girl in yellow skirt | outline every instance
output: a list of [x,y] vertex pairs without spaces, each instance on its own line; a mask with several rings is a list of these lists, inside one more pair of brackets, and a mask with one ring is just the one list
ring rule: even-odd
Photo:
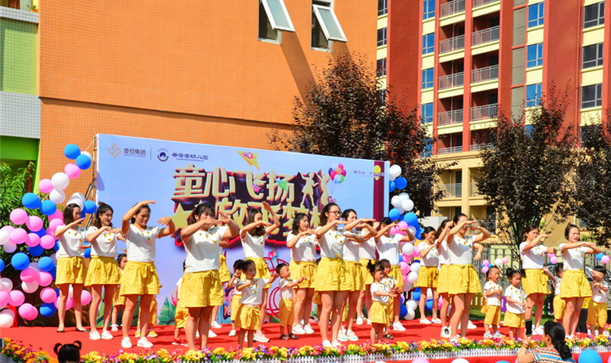
[[[337,347],[341,346],[338,339],[342,316],[341,307],[345,297],[345,292],[342,285],[345,277],[346,267],[343,257],[343,246],[347,238],[345,235],[346,231],[338,226],[346,223],[340,220],[341,211],[338,205],[334,203],[329,203],[321,210],[320,221],[321,225],[317,228],[315,232],[321,251],[321,259],[317,268],[315,291],[321,296],[322,310],[319,314],[319,324],[323,346],[328,347]],[[331,317],[331,336],[329,337],[328,330]]]
[[[108,340],[114,338],[108,330],[110,322],[115,287],[120,283],[121,273],[115,259],[118,239],[124,240],[118,228],[112,228],[112,223],[113,209],[107,204],[101,203],[96,212],[93,224],[87,231],[87,241],[92,245],[91,258],[85,283],[85,287],[91,287],[92,295],[92,300],[89,311],[90,325],[90,339],[95,340],[104,339]],[[104,289],[104,302],[103,325],[102,334],[98,333],[96,325],[98,310],[101,301],[102,293],[102,289]]]
[[565,300],[566,305],[563,320],[563,325],[567,333],[567,337],[573,337],[578,323],[581,307],[585,298],[592,296],[592,290],[583,270],[585,262],[585,254],[596,254],[603,251],[592,242],[580,242],[580,229],[575,225],[569,224],[565,230],[565,238],[569,241],[560,245],[561,252],[564,264],[564,273],[560,288],[561,297]]
[[436,233],[438,237],[435,242],[439,255],[439,272],[437,288],[437,293],[442,297],[442,306],[439,312],[442,327],[441,338],[451,338],[451,333],[448,322],[448,315],[449,317],[448,309],[450,305],[449,286],[449,267],[450,267],[448,247],[446,240],[447,234],[453,225],[450,220],[446,219],[439,226]]
[[59,249],[56,254],[57,260],[57,265],[56,284],[60,291],[58,303],[58,313],[59,323],[57,331],[61,333],[65,332],[65,310],[70,284],[73,288],[73,297],[76,325],[77,330],[83,332],[89,332],[89,330],[84,329],[82,325],[82,314],[81,295],[87,272],[84,259],[84,250],[90,246],[85,245],[86,237],[86,229],[78,225],[84,220],[81,217],[81,206],[74,203],[69,203],[65,208],[63,214],[63,220],[65,225],[57,228],[54,236],[59,239]]
[[[391,265],[389,276],[393,278],[396,282],[396,288],[402,291],[404,284],[402,273],[399,264],[400,242],[414,241],[414,238],[409,231],[405,228],[406,236],[398,234],[394,236],[390,236],[390,229],[396,225],[395,223],[391,223],[390,219],[385,217],[381,220],[380,225],[381,228],[376,237],[376,245],[380,260],[385,259],[389,261]],[[402,331],[406,330],[400,322],[400,296],[396,296],[392,301],[393,309],[394,323],[391,325],[393,330]]]
[[[263,215],[259,209],[251,208],[248,210],[247,223],[240,231],[240,237],[246,259],[254,261],[257,268],[257,272],[256,277],[267,279],[270,275],[269,269],[264,259],[265,245],[265,241],[271,233],[280,227],[280,222],[278,217],[275,212],[267,202],[263,202],[263,207],[271,217],[273,224],[263,221]],[[260,309],[261,316],[260,323],[262,323],[266,316],[268,291],[271,286],[271,283],[264,288]],[[256,328],[255,341],[264,343],[270,341],[263,333],[261,329],[261,324]]]
[[555,271],[556,277],[550,274],[549,277],[553,280],[554,284],[554,297],[553,301],[554,317],[556,322],[562,323],[564,315],[565,309],[565,301],[561,297],[561,292],[560,287],[563,275],[563,264],[555,264]]
[[[226,256],[221,252],[219,257],[220,265],[219,274],[221,282],[223,289],[230,280],[231,276],[226,262]],[[210,324],[211,329],[220,329],[222,326],[216,319],[218,315],[219,306],[214,306],[213,310],[211,314],[211,326]],[[209,337],[212,338],[216,337],[216,334],[210,330],[209,333]]]
[[[162,217],[157,222],[168,227],[150,227],[146,225],[150,218],[151,210],[148,204],[154,204],[154,201],[143,201],[138,203],[123,215],[121,231],[126,240],[127,254],[127,261],[121,281],[120,295],[125,297],[125,307],[122,322],[123,337],[121,345],[125,350],[133,347],[129,337],[129,332],[135,308],[140,297],[140,309],[141,313],[139,317],[141,330],[145,332],[149,331],[150,311],[152,299],[159,294],[160,285],[154,262],[156,253],[155,243],[157,239],[170,235],[175,232],[175,226],[170,217]],[[154,346],[143,335],[137,342],[138,347],[150,348]]]
[[521,273],[517,270],[509,268],[507,272],[507,277],[511,285],[507,287],[504,294],[507,302],[506,307],[506,313],[504,319],[504,325],[510,328],[509,331],[509,338],[513,340],[517,338],[526,339],[525,329],[525,319],[524,315],[526,304],[526,294],[520,287],[522,277]]
[[267,284],[271,284],[278,276],[274,272],[269,279],[261,278],[256,278],[257,268],[254,260],[247,260],[239,267],[244,273],[245,279],[238,281],[237,290],[241,292],[240,305],[238,309],[236,320],[236,327],[241,328],[238,337],[238,347],[242,349],[245,336],[247,337],[247,346],[252,348],[255,332],[261,325],[261,321],[260,307],[263,297],[263,292]]
[[485,333],[484,338],[502,338],[503,336],[498,329],[500,324],[501,312],[501,299],[503,291],[498,282],[500,278],[500,271],[498,267],[494,266],[490,266],[488,271],[486,273],[486,281],[484,287],[484,295],[486,303],[482,308],[482,312],[486,313],[484,323]]
[[[481,257],[481,253],[484,247],[479,243],[492,236],[487,230],[482,227],[471,227],[471,229],[479,230],[481,234],[467,236],[466,232],[475,221],[469,221],[467,216],[463,214],[459,214],[454,217],[454,227],[449,231],[447,240],[450,264],[451,264],[449,272],[452,277],[452,281],[449,287],[449,293],[452,297],[454,308],[454,313],[452,314],[450,326],[452,336],[457,336],[459,323],[461,327],[460,337],[465,337],[469,321],[469,313],[473,295],[480,292],[482,288],[476,271],[473,265],[473,261],[478,261]],[[477,255],[473,256],[473,249],[478,249]]]
[[385,278],[385,265],[378,263],[374,266],[373,276],[374,282],[371,284],[370,291],[372,299],[372,305],[369,311],[369,319],[372,325],[370,333],[370,339],[372,344],[381,342],[384,335],[384,330],[388,327],[389,323],[388,305],[391,298],[395,298],[398,294],[389,289],[388,285],[383,283],[383,279]]
[[[539,229],[533,225],[528,225],[525,230],[525,236],[524,241],[519,246],[522,265],[525,271],[525,275],[522,279],[522,285],[527,296],[527,306],[525,311],[526,329],[526,335],[534,334],[539,335],[543,335],[543,328],[540,324],[543,312],[542,307],[544,303],[545,296],[550,293],[548,285],[548,278],[543,268],[546,260],[547,253],[557,253],[553,247],[546,247],[539,242],[550,236],[543,234],[539,234]],[[535,306],[537,307],[535,313],[535,328],[533,331],[532,311]]]
[[308,216],[303,213],[296,213],[292,223],[292,228],[287,237],[286,244],[291,252],[291,261],[289,265],[289,269],[290,273],[293,278],[299,280],[302,276],[307,278],[294,287],[294,325],[292,331],[295,335],[312,334],[315,332],[310,325],[309,320],[312,310],[312,301],[314,294],[316,267],[316,246],[317,242],[314,230],[310,229],[309,220]]
[[[118,325],[117,323],[119,314],[121,310],[125,304],[125,299],[120,294],[120,286],[118,283],[115,288],[113,300],[112,323],[111,331],[119,331]],[[127,254],[122,253],[117,256],[116,261],[120,272],[120,276],[122,277],[125,266],[127,262]]]
[[236,336],[236,329],[235,322],[237,317],[237,313],[239,308],[239,303],[241,296],[241,292],[236,289],[237,285],[241,277],[241,272],[240,267],[244,262],[244,260],[239,259],[234,262],[233,267],[234,273],[227,285],[227,289],[232,289],[233,293],[230,307],[231,309],[231,315],[232,329],[227,336],[231,337]]
[[[438,297],[437,293],[439,254],[435,244],[436,234],[436,230],[431,227],[426,227],[423,232],[424,240],[419,242],[417,246],[421,259],[421,267],[418,275],[418,279],[415,286],[421,288],[421,297],[419,303],[419,307],[421,316],[420,323],[422,324],[441,323],[441,320],[437,318],[437,305]],[[432,315],[432,320],[430,321],[426,318],[425,311],[425,306],[427,298],[429,288],[433,294]]]
[[210,317],[214,307],[222,305],[224,296],[219,273],[221,247],[229,247],[227,240],[237,236],[239,228],[235,222],[223,214],[221,220],[216,220],[214,210],[209,204],[198,204],[187,220],[188,226],[181,230],[181,238],[184,242],[186,254],[186,267],[181,288],[180,300],[182,305],[188,309],[188,316],[186,324],[186,333],[189,350],[195,350],[196,331],[198,331],[201,340],[199,349],[207,348],[208,337],[210,326]]
[[361,274],[364,282],[365,288],[360,294],[357,305],[357,316],[356,325],[362,325],[365,319],[363,315],[363,304],[365,304],[365,309],[369,312],[372,302],[370,291],[371,291],[370,287],[374,280],[372,275],[368,267],[371,262],[374,266],[377,260],[376,251],[376,241],[378,222],[368,222],[363,224],[362,225],[361,234],[365,240],[361,245],[359,252],[359,259],[361,266]]

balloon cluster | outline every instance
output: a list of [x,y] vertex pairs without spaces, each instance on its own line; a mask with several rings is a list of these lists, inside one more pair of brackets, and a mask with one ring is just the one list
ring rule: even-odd
[[395,190],[401,190],[406,188],[408,184],[406,178],[400,176],[402,172],[401,166],[395,164],[390,167],[389,172],[390,179],[389,184],[389,191],[392,192]]
[[347,173],[343,165],[344,164],[333,164],[329,170],[328,169],[329,175],[334,182],[334,183],[338,184],[344,182]]
[[606,255],[602,253],[598,253],[596,256],[597,260],[600,261],[605,264],[609,263],[610,259],[609,256]]
[[501,258],[496,258],[493,265],[491,265],[490,261],[486,259],[482,261],[482,267],[481,271],[485,274],[489,271],[490,267],[497,266],[497,267],[503,265],[501,264],[506,264],[510,261],[508,257],[505,257]]
[[[48,193],[48,199],[41,200],[40,196],[34,193],[27,193],[22,196],[22,204],[28,210],[33,211],[39,209],[41,213],[47,216],[49,221],[48,226],[45,228],[43,219],[35,215],[30,215],[25,209],[19,208],[12,210],[9,216],[11,223],[15,226],[7,225],[0,228],[0,243],[7,254],[11,254],[10,263],[15,270],[19,271],[20,286],[15,287],[10,279],[5,278],[0,279],[0,310],[0,328],[13,326],[15,315],[10,309],[3,309],[8,305],[17,307],[18,314],[24,319],[30,321],[36,319],[39,314],[45,317],[53,316],[56,312],[57,296],[57,291],[49,287],[55,278],[57,261],[55,255],[40,257],[48,250],[58,251],[59,246],[54,234],[58,227],[64,225],[62,211],[57,208],[57,204],[63,203],[66,198],[65,191],[71,180],[78,178],[82,170],[88,169],[92,165],[91,155],[87,152],[81,152],[77,145],[69,144],[64,149],[65,156],[76,161],[66,165],[63,172],[55,173],[51,179],[44,179],[39,182],[39,190],[43,193]],[[78,204],[84,213],[94,213],[97,207],[94,201],[86,201],[81,193],[74,193],[68,202]],[[25,294],[31,294],[36,293],[41,286],[40,296],[44,304],[38,309],[31,304],[25,302]],[[0,259],[0,273],[6,267],[4,261]],[[84,290],[83,295],[88,295],[91,301],[90,293]],[[23,244],[27,245],[27,250],[18,246]]]

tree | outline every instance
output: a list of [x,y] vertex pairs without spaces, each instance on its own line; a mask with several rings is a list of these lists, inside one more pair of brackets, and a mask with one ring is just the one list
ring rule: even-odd
[[[482,165],[481,176],[477,182],[478,189],[484,195],[487,202],[494,207],[498,215],[497,226],[499,236],[507,242],[515,259],[519,261],[519,245],[523,240],[525,227],[529,225],[544,226],[548,232],[553,223],[558,223],[567,216],[570,191],[569,182],[575,158],[574,148],[576,141],[573,128],[564,126],[564,118],[566,110],[566,95],[560,97],[553,90],[548,97],[542,99],[540,107],[530,109],[514,120],[501,112],[498,117],[497,126],[489,135],[491,145],[481,152]],[[529,119],[529,124],[525,125],[524,119]]]
[[346,54],[329,61],[328,65],[308,84],[305,100],[296,96],[293,111],[293,123],[289,134],[282,134],[276,130],[270,137],[271,143],[277,147],[297,152],[344,157],[380,160],[388,160],[401,166],[408,183],[406,190],[421,215],[428,215],[434,209],[434,203],[443,197],[443,192],[434,188],[439,174],[448,168],[449,164],[438,164],[432,157],[421,157],[433,141],[422,126],[415,109],[405,113],[406,108],[390,90],[380,90],[382,85],[376,76],[375,69],[364,57],[353,54]]
[[582,128],[581,135],[581,148],[579,149],[578,160],[575,170],[574,187],[573,195],[575,203],[573,203],[575,215],[588,226],[597,244],[608,246],[611,239],[611,133],[610,115],[607,115],[607,121],[600,124],[589,125]]

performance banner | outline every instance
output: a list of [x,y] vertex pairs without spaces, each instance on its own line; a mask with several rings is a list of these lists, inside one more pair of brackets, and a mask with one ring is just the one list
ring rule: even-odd
[[[110,204],[114,208],[113,224],[119,227],[123,214],[141,200],[155,200],[156,204],[150,205],[152,212],[149,224],[153,226],[160,217],[170,216],[178,228],[186,226],[186,220],[194,206],[200,203],[208,203],[230,216],[241,227],[245,225],[249,206],[260,209],[266,222],[269,218],[261,203],[267,201],[281,219],[281,228],[266,241],[266,260],[271,270],[280,262],[290,262],[290,252],[286,247],[286,236],[290,230],[293,216],[300,211],[311,216],[311,225],[318,226],[320,210],[329,202],[336,202],[342,210],[351,208],[357,211],[359,218],[380,218],[384,216],[388,203],[388,162],[323,156],[297,153],[177,142],[109,135],[97,135],[97,201]],[[159,324],[172,324],[174,317],[171,299],[176,283],[181,276],[185,253],[180,241],[167,237],[157,241],[156,264],[162,286],[158,302],[160,307]],[[234,261],[245,257],[238,236],[225,251],[230,272]],[[270,291],[269,308],[272,314],[277,313],[278,294],[274,287]],[[227,294],[221,313],[226,320],[229,315],[231,296]],[[123,242],[117,250],[125,250]]]

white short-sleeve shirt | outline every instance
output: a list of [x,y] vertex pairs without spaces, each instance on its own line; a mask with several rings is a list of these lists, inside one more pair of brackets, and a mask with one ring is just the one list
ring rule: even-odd
[[528,269],[542,269],[544,265],[545,261],[546,254],[547,248],[542,245],[538,245],[526,251],[524,249],[530,242],[522,242],[519,247],[520,252],[520,256],[523,264],[523,268]]
[[[116,249],[118,238],[117,240],[118,234],[106,231],[99,235],[94,243],[91,244],[92,248],[91,253],[92,257],[94,255],[104,257],[116,257]],[[94,233],[99,229],[94,226],[90,226],[87,231],[87,235]]]
[[373,237],[368,239],[363,243],[361,244],[361,248],[359,253],[359,257],[362,259],[375,260],[376,258],[376,245],[375,238]]
[[[324,234],[319,241],[321,252],[321,257],[330,258],[343,258],[343,246],[346,239],[342,234],[346,232],[343,228],[339,228],[336,230],[331,229]],[[321,228],[322,227],[318,227],[317,230]]]
[[379,255],[379,259],[387,259],[392,266],[399,266],[399,245],[403,235],[398,234],[392,237],[382,236],[377,241],[376,245]]
[[471,235],[463,238],[455,234],[452,243],[448,243],[448,252],[449,260],[450,264],[455,265],[467,265],[472,264],[473,256],[473,248],[475,236]]
[[139,262],[154,262],[156,254],[156,240],[161,230],[159,227],[148,227],[144,230],[140,230],[135,225],[131,224],[127,233],[125,236],[127,249],[127,257],[128,261]]
[[[244,238],[240,238],[242,243],[244,254],[246,258],[264,258],[264,253],[265,241],[268,237],[267,233],[261,236],[254,236],[247,232]],[[240,231],[240,236],[242,234]]]
[[439,264],[442,265],[448,265],[450,264],[449,257],[448,246],[446,241],[444,239],[441,244],[439,250],[438,248],[439,260]]
[[[360,243],[346,238],[343,248],[343,259],[346,261],[359,262],[360,258]],[[352,231],[348,231],[348,233],[352,233],[358,236],[359,232]]]
[[[561,253],[563,259],[564,265],[564,270],[582,270],[584,266],[585,262],[585,256],[589,249],[588,247],[583,246],[575,248],[569,249]],[[563,246],[567,245],[567,242],[560,245],[561,252],[563,247]]]
[[388,290],[392,289],[392,288],[396,287],[397,283],[397,280],[389,276],[388,276],[381,281],[381,283],[387,286]]
[[186,253],[186,273],[192,273],[204,271],[218,270],[220,267],[220,254],[222,250],[220,243],[228,227],[224,226],[214,226],[206,230],[198,230],[186,241],[184,241],[184,246]]
[[[487,305],[494,306],[501,306],[501,294],[503,293],[496,293],[494,294],[489,296],[485,296]],[[484,286],[484,291],[488,292],[492,291],[501,290],[502,292],[501,286],[497,283],[493,281],[487,281]]]
[[86,231],[84,227],[77,226],[76,230],[71,228],[59,237],[59,248],[56,254],[56,257],[84,257],[84,250],[79,247],[84,245],[86,240]]
[[559,296],[560,294],[560,288],[562,279],[560,277],[556,277],[555,285],[555,289],[554,293]]
[[[291,253],[291,260],[297,262],[315,262],[317,258],[316,253],[316,248],[317,240],[315,234],[308,234],[308,235],[300,237],[294,246],[290,249]],[[287,237],[287,241],[294,239],[297,236],[290,232]]]
[[295,282],[295,281],[289,278],[290,279],[281,279],[279,283],[280,291],[280,295],[282,299],[286,299],[291,300],[293,299],[294,292],[294,288],[293,287],[289,287],[285,286],[289,283],[291,283]]
[[[262,301],[262,295],[264,287],[268,283],[269,279],[255,278],[253,284],[241,290],[240,304],[255,308],[257,308],[261,305]],[[239,286],[244,284],[248,282],[245,280],[240,280],[237,285]]]
[[[592,301],[596,302],[597,303],[606,303],[607,301],[607,292],[603,291],[600,287],[597,286],[592,288]],[[602,281],[600,283],[608,289],[609,287],[606,282]]]
[[372,301],[376,301],[381,303],[384,304],[388,304],[390,296],[380,296],[375,294],[376,290],[377,291],[385,293],[389,293],[390,289],[387,284],[374,282],[371,285],[370,290],[372,298]]
[[[439,264],[439,254],[437,249],[434,245],[425,257],[421,255],[421,265],[429,267],[437,267]],[[420,253],[425,251],[431,246],[424,242],[420,242],[418,245],[418,249]]]
[[[522,303],[526,301],[526,294],[521,288],[517,288],[510,284],[505,291],[504,296],[512,299]],[[506,305],[508,311],[515,314],[521,314],[525,312],[524,307],[519,305],[515,303],[511,303],[508,301]]]

